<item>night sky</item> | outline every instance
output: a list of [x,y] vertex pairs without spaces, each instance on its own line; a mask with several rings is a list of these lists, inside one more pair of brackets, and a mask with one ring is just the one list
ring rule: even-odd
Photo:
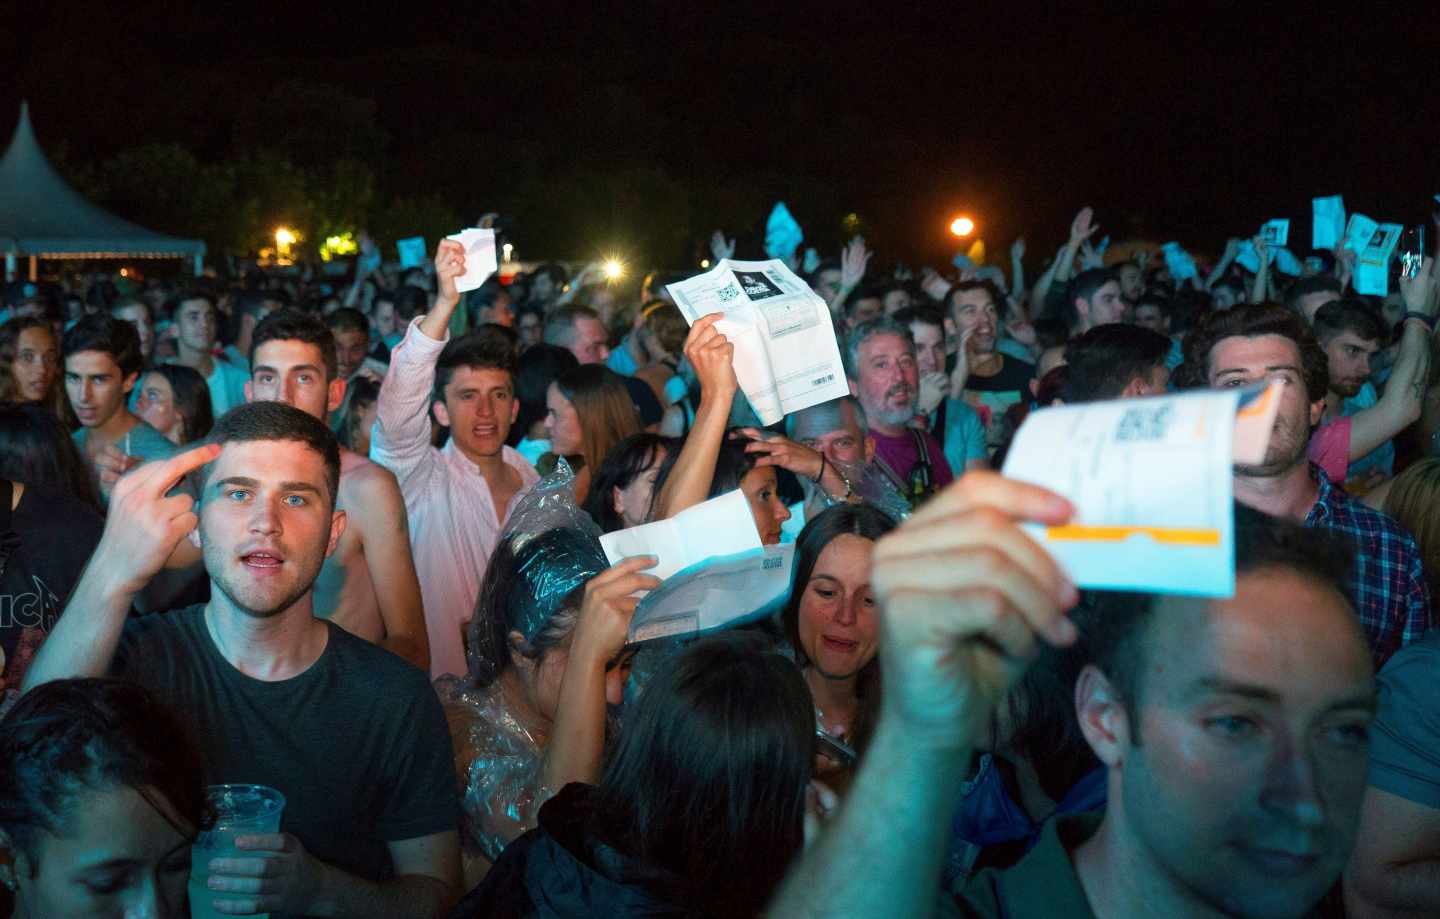
[[41,144],[66,162],[80,164],[146,141],[178,141],[206,160],[299,131],[322,149],[332,136],[324,123],[301,124],[269,95],[291,80],[336,87],[346,99],[373,103],[375,135],[348,141],[368,145],[384,194],[441,194],[468,218],[495,208],[510,216],[524,256],[586,257],[605,248],[636,248],[641,261],[685,264],[717,225],[753,241],[773,200],[785,198],[813,242],[831,253],[841,240],[843,215],[855,211],[882,258],[940,261],[949,248],[944,228],[955,211],[970,211],[993,248],[1026,234],[1033,268],[1058,245],[1075,209],[1092,203],[1105,234],[1180,240],[1196,251],[1213,251],[1272,216],[1291,216],[1308,242],[1310,196],[1343,192],[1348,207],[1381,220],[1420,222],[1440,187],[1437,19],[1424,3],[1374,10],[1184,5],[1148,4],[1139,12],[1033,13],[1014,4],[826,5],[499,3],[406,4],[398,17],[327,3],[228,4],[191,10],[181,3],[68,3],[59,0],[0,17],[0,58],[16,78],[0,81],[0,132],[7,136],[21,95],[29,99]]

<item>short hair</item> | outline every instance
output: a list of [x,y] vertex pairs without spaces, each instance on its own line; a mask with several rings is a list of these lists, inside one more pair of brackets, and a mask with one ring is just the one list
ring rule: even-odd
[[787,438],[795,439],[802,433],[801,428],[812,419],[829,431],[839,430],[844,423],[843,413],[844,407],[848,405],[854,414],[857,425],[863,435],[868,434],[868,421],[863,407],[858,399],[853,396],[847,395],[787,414],[785,421]]
[[360,332],[369,335],[370,329],[369,323],[364,314],[354,308],[342,307],[333,311],[325,318],[324,323],[332,333],[347,332]]
[[1173,316],[1173,307],[1170,299],[1160,293],[1145,292],[1135,301],[1134,308],[1137,312],[1143,306],[1153,306],[1165,317]]
[[1115,273],[1110,269],[1097,267],[1082,271],[1072,279],[1067,287],[1063,308],[1063,317],[1070,329],[1079,325],[1079,315],[1075,305],[1077,300],[1090,301],[1098,290],[1106,284],[1117,279]]
[[187,444],[205,437],[211,430],[214,424],[213,405],[207,381],[197,371],[190,367],[178,364],[162,364],[151,368],[149,372],[159,374],[170,385],[176,410],[182,418],[181,442]]
[[328,381],[336,379],[338,372],[335,340],[330,328],[316,316],[294,309],[282,309],[269,315],[258,324],[253,333],[249,358],[252,369],[256,363],[256,356],[261,345],[273,341],[297,341],[315,346],[320,350]]
[[177,307],[187,301],[196,300],[204,301],[213,311],[217,309],[216,300],[214,296],[208,291],[200,288],[187,288],[179,293],[174,302]]
[[125,377],[138,373],[144,367],[138,331],[131,322],[103,313],[93,313],[83,317],[63,335],[62,351],[65,357],[88,351],[107,353],[116,363]]
[[979,290],[983,290],[989,294],[997,311],[1002,310],[1006,302],[1006,296],[993,281],[988,278],[974,278],[958,282],[948,293],[945,300],[946,309],[953,316],[956,301],[958,294]]
[[348,449],[355,449],[359,432],[358,426],[364,408],[375,403],[378,399],[380,384],[367,376],[358,374],[347,384],[345,405],[343,409],[337,437],[342,445]]
[[1098,326],[1072,340],[1067,347],[1068,381],[1064,397],[1067,404],[1118,398],[1135,377],[1149,378],[1155,367],[1163,364],[1171,346],[1170,340],[1162,334],[1134,325],[1117,323]]
[[60,834],[78,796],[85,790],[133,789],[173,826],[172,812],[187,833],[208,827],[203,759],[190,725],[149,690],[121,679],[61,679],[39,685],[22,696],[0,722],[0,828],[37,873],[40,836]]
[[436,367],[432,401],[443,403],[445,399],[445,391],[457,368],[488,369],[501,371],[509,375],[513,387],[516,368],[514,348],[509,339],[497,334],[488,325],[451,340],[445,347],[436,362]]
[[389,299],[394,305],[397,316],[402,320],[407,323],[416,316],[426,311],[429,306],[429,296],[427,291],[413,285],[403,284],[384,299]]
[[543,341],[548,344],[557,345],[568,348],[575,340],[574,326],[577,319],[586,318],[600,320],[599,314],[588,306],[572,305],[555,310],[550,314],[544,326]]
[[[305,412],[284,403],[271,401],[257,401],[240,405],[230,410],[217,421],[206,442],[221,445],[266,441],[298,442],[318,453],[324,462],[326,482],[333,511],[337,499],[340,473],[340,455],[338,441],[327,425]],[[204,496],[204,489],[214,465],[213,461],[201,470],[198,493]]]
[[1352,297],[1324,303],[1314,314],[1312,325],[1316,336],[1322,345],[1326,345],[1339,335],[1348,332],[1363,340],[1385,344],[1388,340],[1386,324],[1368,304]]
[[895,312],[892,317],[896,321],[908,327],[917,323],[937,327],[944,331],[944,314],[938,307],[927,304],[918,304],[909,306]]
[[1223,339],[1234,337],[1252,338],[1274,334],[1295,342],[1300,357],[1302,377],[1305,383],[1308,401],[1315,402],[1325,397],[1329,386],[1328,358],[1308,324],[1295,313],[1274,303],[1236,305],[1233,309],[1208,313],[1187,336],[1184,347],[1184,361],[1176,374],[1177,385],[1183,388],[1200,388],[1209,386],[1209,364],[1211,351]]
[[[1330,590],[1354,606],[1346,575],[1353,570],[1354,550],[1332,531],[1305,527],[1297,523],[1269,516],[1239,503],[1234,504],[1235,563],[1237,575],[1276,569],[1288,570]],[[1079,617],[1082,635],[1092,663],[1103,673],[1115,689],[1130,718],[1133,743],[1139,744],[1138,721],[1135,716],[1141,692],[1141,676],[1148,666],[1145,643],[1158,597],[1152,594],[1086,592]]]
[[1342,288],[1338,279],[1324,273],[1296,279],[1285,292],[1284,305],[1291,310],[1298,310],[1300,299],[1309,295],[1319,293],[1331,293],[1336,300],[1342,296]]
[[914,339],[908,325],[902,324],[892,317],[882,315],[861,323],[850,330],[846,337],[843,357],[847,376],[852,379],[859,379],[859,349],[864,342],[877,335],[894,335],[902,339],[913,353]]

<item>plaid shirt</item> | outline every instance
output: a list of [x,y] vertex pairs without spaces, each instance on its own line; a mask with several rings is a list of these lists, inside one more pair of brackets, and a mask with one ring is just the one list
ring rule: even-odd
[[1412,536],[1392,519],[1360,503],[1333,485],[1323,471],[1312,464],[1311,469],[1319,488],[1318,499],[1305,518],[1305,526],[1323,528],[1346,535],[1357,551],[1357,564],[1350,581],[1357,614],[1369,640],[1377,670],[1400,648],[1417,640],[1432,626],[1431,602],[1418,547]]

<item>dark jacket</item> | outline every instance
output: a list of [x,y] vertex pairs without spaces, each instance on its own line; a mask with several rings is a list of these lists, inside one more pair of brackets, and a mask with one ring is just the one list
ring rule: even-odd
[[451,919],[567,919],[574,917],[687,917],[707,914],[686,903],[683,881],[666,872],[643,864],[600,839],[602,822],[594,806],[595,788],[577,783],[568,785],[538,811],[538,828],[526,833],[507,846],[481,884],[466,896],[451,915]]

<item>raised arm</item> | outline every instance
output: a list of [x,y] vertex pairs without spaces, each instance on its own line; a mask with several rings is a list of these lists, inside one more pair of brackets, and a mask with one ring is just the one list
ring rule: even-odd
[[377,465],[367,465],[350,474],[357,477],[356,500],[346,507],[350,527],[358,531],[385,633],[381,645],[422,670],[429,671],[429,646],[421,595],[409,537],[406,508],[396,479],[389,471]]
[[452,240],[442,240],[437,248],[435,263],[439,291],[432,311],[412,321],[403,339],[392,352],[390,365],[378,395],[370,458],[394,473],[403,492],[430,456],[430,428],[429,417],[436,362],[449,339],[448,325],[460,298],[454,280],[464,273],[464,247]]
[[1258,258],[1258,268],[1253,281],[1250,297],[1250,303],[1255,304],[1264,302],[1267,298],[1270,267],[1270,256],[1268,243],[1262,236],[1258,235],[1251,240]]
[[1072,512],[1066,501],[1051,493],[985,472],[968,473],[876,546],[871,583],[881,607],[880,659],[884,683],[879,723],[854,784],[833,823],[791,871],[768,915],[788,917],[918,917],[930,915],[937,902],[943,848],[973,746],[988,733],[993,709],[1021,674],[1038,638],[1057,644],[1073,643],[1077,632],[1063,614],[1078,598],[1051,558],[1016,526],[1018,519],[1061,524]]
[[867,249],[862,237],[856,235],[842,251],[841,260],[841,280],[831,301],[828,305],[832,316],[840,315],[847,298],[859,285],[863,279],[873,252]]
[[655,502],[654,520],[665,519],[706,499],[713,478],[719,449],[727,428],[729,416],[738,384],[733,367],[734,346],[713,326],[724,314],[714,313],[702,318],[692,325],[685,346],[685,355],[701,382],[701,398],[691,431]]
[[209,444],[186,451],[168,460],[145,464],[123,477],[115,486],[103,535],[64,611],[26,673],[23,690],[57,679],[105,676],[116,652],[132,600],[161,569],[178,544],[199,524],[192,498],[183,492],[166,495],[186,474],[217,457],[220,446]]
[[[1375,406],[1357,413],[1352,417],[1349,457],[1353,462],[1393,437],[1420,417],[1429,377],[1431,325],[1436,313],[1436,281],[1432,274],[1434,259],[1426,258],[1415,278],[1399,280],[1407,312],[1398,355],[1385,391]],[[1423,320],[1419,316],[1427,317],[1430,324]]]
[[[1024,294],[1026,290],[1023,263],[1023,259],[1026,249],[1024,237],[1020,237],[1015,240],[1010,249],[1011,267],[1011,281],[1010,286],[1011,298],[1024,310]],[[1033,318],[1034,313],[1028,313],[1026,319]]]
[[1210,290],[1222,279],[1234,261],[1239,252],[1240,246],[1240,240],[1233,238],[1227,240],[1226,247],[1222,256],[1204,283],[1204,290]]

